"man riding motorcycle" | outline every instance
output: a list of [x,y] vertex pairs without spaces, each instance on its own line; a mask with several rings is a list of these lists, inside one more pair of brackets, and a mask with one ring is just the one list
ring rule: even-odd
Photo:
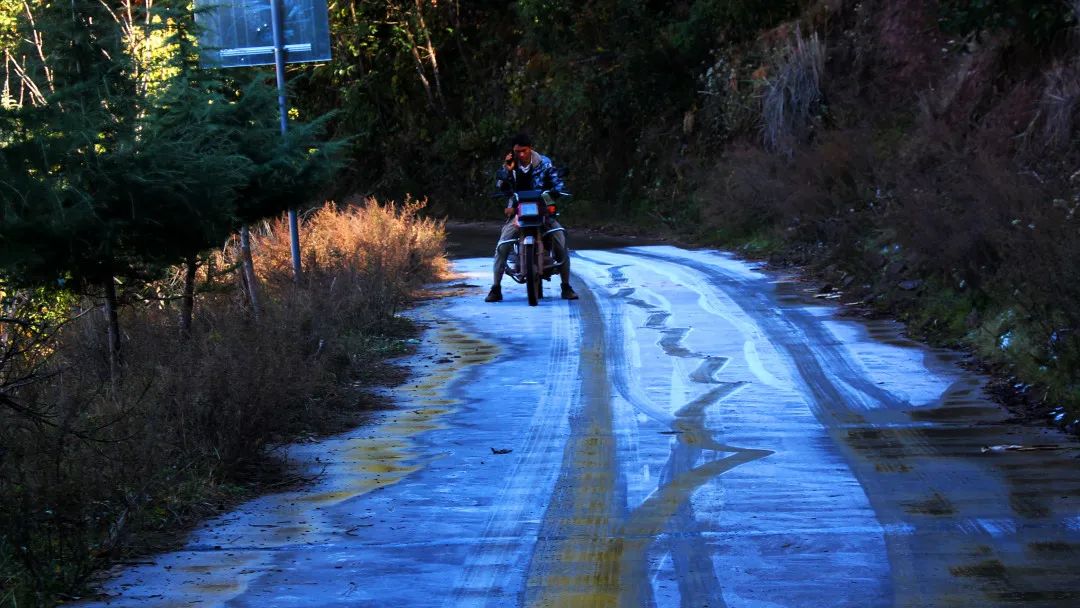
[[[496,187],[506,194],[531,190],[562,192],[564,188],[563,180],[549,158],[533,151],[531,138],[526,133],[520,133],[512,139],[512,152],[507,154],[496,174]],[[515,212],[513,205],[509,203],[504,211],[507,220],[502,229],[494,257],[494,281],[485,302],[497,302],[502,300],[501,282],[506,261],[519,235],[519,230],[513,220]],[[547,231],[550,235],[555,256],[564,262],[560,270],[561,282],[561,298],[575,301],[579,297],[569,284],[570,264],[566,243],[565,230],[552,216],[546,220],[549,225]]]

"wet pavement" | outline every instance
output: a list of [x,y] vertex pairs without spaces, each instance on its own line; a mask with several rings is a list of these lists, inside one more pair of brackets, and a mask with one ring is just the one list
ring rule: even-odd
[[[958,367],[962,355],[909,342],[895,323],[841,318],[838,307],[811,300],[795,282],[719,253],[654,246],[578,251],[572,263],[580,301],[547,300],[528,308],[523,288],[504,280],[505,302],[484,304],[491,258],[458,259],[465,294],[427,302],[412,313],[429,328],[411,363],[418,375],[390,395],[400,405],[376,423],[322,442],[294,446],[289,454],[303,471],[322,474],[310,488],[261,498],[205,524],[181,550],[119,572],[105,587],[109,606],[741,606],[1080,606],[1080,445],[1053,430],[1018,425],[983,393],[984,380]],[[983,449],[1005,445],[1052,447],[1033,451]]]

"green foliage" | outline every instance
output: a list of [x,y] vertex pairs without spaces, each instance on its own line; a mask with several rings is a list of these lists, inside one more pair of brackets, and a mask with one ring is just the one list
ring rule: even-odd
[[59,327],[69,319],[69,313],[78,303],[78,296],[60,286],[46,286],[28,290],[13,290],[0,278],[0,317],[16,318],[25,323],[34,330]]
[[[696,105],[700,65],[711,60],[709,52],[723,41],[746,40],[796,14],[797,0],[702,0],[678,4],[628,0],[524,0],[508,5],[490,0],[466,3],[422,3],[418,9],[396,0],[350,1],[332,3],[330,18],[334,57],[330,65],[307,68],[297,93],[305,113],[339,109],[331,128],[350,137],[350,177],[340,187],[398,197],[407,192],[427,192],[437,210],[493,210],[481,195],[490,190],[492,174],[512,132],[523,129],[532,133],[539,149],[567,171],[572,189],[581,199],[627,201],[651,198],[653,189],[668,190],[669,159],[652,158],[646,150],[672,144],[673,134],[662,131]],[[438,80],[446,104],[430,103],[419,75],[422,71],[435,96],[436,76],[423,43],[428,34],[438,57]]]
[[986,305],[986,294],[973,290],[956,290],[944,281],[934,280],[928,286],[917,310],[908,317],[908,322],[911,333],[924,336],[936,344],[955,345],[972,330],[969,326],[973,310],[978,310]]
[[585,197],[616,200],[620,209],[633,212],[633,200],[670,197],[675,159],[653,157],[656,148],[674,147],[678,134],[661,130],[682,120],[683,114],[697,103],[699,65],[710,60],[709,50],[724,40],[745,39],[793,14],[794,2],[777,2],[703,0],[674,6],[627,0],[594,0],[583,3],[529,2],[517,4],[522,31],[521,54],[530,59],[507,73],[509,106],[546,143],[557,159],[569,167],[574,188]]
[[0,54],[7,50],[13,49],[18,44],[18,25],[19,15],[23,9],[21,0],[0,0]]
[[[276,215],[307,200],[313,200],[313,195],[341,168],[341,152],[348,142],[344,139],[324,141],[323,136],[331,115],[323,115],[310,122],[290,121],[284,138],[280,131],[277,91],[256,79],[230,94],[221,107],[227,108],[219,123],[230,143],[232,151],[250,163],[232,201],[235,205],[233,220],[251,222]],[[236,228],[235,221],[228,226],[228,232]]]
[[668,29],[675,45],[693,55],[697,55],[714,47],[720,43],[726,44],[739,43],[754,39],[760,32],[796,15],[800,4],[799,0],[699,0],[690,4],[684,17],[673,22]]
[[940,21],[944,30],[965,35],[986,30],[1007,30],[1017,32],[1034,44],[1047,44],[1059,33],[1076,22],[1076,16],[1066,2],[1059,0],[942,0],[940,7]]
[[[155,18],[146,20],[137,39],[100,3],[84,3],[76,11],[62,3],[38,5],[34,25],[42,33],[48,62],[36,65],[35,77],[47,83],[44,103],[5,109],[0,117],[0,180],[6,186],[0,190],[0,270],[10,281],[23,285],[48,284],[64,278],[80,285],[101,284],[115,277],[150,277],[194,252],[222,243],[240,223],[276,214],[298,203],[337,168],[330,157],[337,144],[321,145],[319,138],[325,118],[306,124],[297,123],[287,139],[280,136],[275,91],[258,75],[247,84],[224,79],[222,73],[198,68],[189,3],[178,0],[154,3]],[[137,57],[132,45],[153,43],[152,52]]]

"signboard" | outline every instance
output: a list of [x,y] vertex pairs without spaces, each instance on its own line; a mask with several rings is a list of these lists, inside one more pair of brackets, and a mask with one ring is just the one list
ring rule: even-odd
[[[270,0],[196,0],[196,19],[201,29],[199,39],[202,63],[207,66],[232,67],[274,64],[273,33]],[[281,4],[283,19],[283,32],[286,63],[326,61],[331,57],[330,48],[327,0],[278,0]]]

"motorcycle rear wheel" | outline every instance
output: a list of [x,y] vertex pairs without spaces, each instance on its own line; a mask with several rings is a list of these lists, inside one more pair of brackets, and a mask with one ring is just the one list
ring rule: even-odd
[[528,302],[529,306],[537,306],[540,280],[536,257],[536,245],[525,245],[524,255],[526,266],[525,279],[526,277],[525,285],[527,290]]

